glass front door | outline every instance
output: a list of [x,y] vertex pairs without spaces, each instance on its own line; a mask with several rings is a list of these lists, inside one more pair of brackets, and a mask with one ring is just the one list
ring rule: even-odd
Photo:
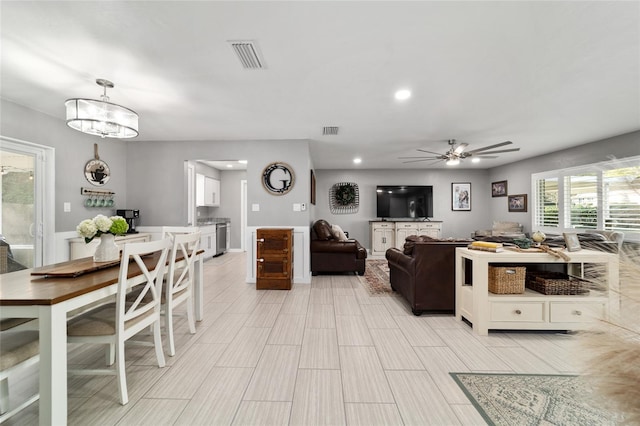
[[37,229],[35,215],[35,155],[26,154],[2,149],[0,153],[1,184],[0,233],[0,273],[10,272],[21,269],[34,267]]

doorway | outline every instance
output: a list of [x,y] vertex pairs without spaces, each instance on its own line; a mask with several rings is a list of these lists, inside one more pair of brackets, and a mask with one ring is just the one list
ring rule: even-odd
[[[185,161],[185,186],[187,193],[185,197],[187,204],[186,212],[188,219],[193,213],[193,224],[212,224],[228,218],[231,224],[228,235],[229,249],[245,251],[245,244],[244,237],[246,225],[246,220],[247,191],[246,182],[247,160],[216,160],[192,159]],[[216,202],[207,202],[206,196],[212,189],[215,195],[211,198]],[[207,187],[207,181],[215,183]]]
[[55,221],[54,204],[54,149],[20,140],[0,136],[0,188],[1,195],[0,200],[0,272],[4,273],[27,268],[37,267],[54,261],[54,225]]

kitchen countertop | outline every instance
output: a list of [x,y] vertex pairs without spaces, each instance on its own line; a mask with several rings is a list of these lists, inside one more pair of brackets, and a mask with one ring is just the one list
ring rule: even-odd
[[220,223],[231,223],[230,218],[206,218],[204,219],[198,219],[197,224],[197,226],[201,226],[214,225]]

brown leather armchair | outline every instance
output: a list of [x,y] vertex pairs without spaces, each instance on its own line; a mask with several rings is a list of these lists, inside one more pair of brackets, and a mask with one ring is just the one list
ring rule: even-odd
[[344,272],[355,272],[360,275],[364,275],[367,252],[356,239],[340,240],[336,238],[329,223],[322,219],[315,222],[311,229],[311,244],[310,248],[311,260],[311,269],[312,275],[316,275],[320,272],[327,272],[331,273]]
[[409,236],[406,241],[404,251],[393,248],[387,249],[386,254],[390,270],[390,281],[392,289],[402,295],[408,302],[414,315],[420,316],[424,311],[453,313],[455,309],[455,247],[465,247],[470,243],[466,241],[446,241],[434,240],[425,236]]

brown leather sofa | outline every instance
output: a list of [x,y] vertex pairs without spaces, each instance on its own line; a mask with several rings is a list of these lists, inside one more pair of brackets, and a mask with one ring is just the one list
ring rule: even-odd
[[393,248],[386,250],[386,256],[390,271],[390,281],[392,289],[402,295],[408,302],[414,315],[418,316],[425,312],[450,313],[455,312],[455,248],[460,247],[466,247],[470,241],[447,241],[435,240],[426,236],[411,236],[406,239],[404,251]]
[[364,275],[367,252],[356,239],[340,240],[336,238],[329,223],[322,219],[315,222],[311,229],[311,244],[310,248],[311,262],[311,271],[313,276],[322,273],[355,272],[360,275]]

